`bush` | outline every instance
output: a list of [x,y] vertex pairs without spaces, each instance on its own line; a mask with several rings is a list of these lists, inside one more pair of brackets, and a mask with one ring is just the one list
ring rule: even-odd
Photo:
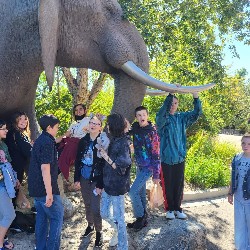
[[186,181],[192,186],[203,189],[220,187],[229,185],[230,179],[230,164],[233,157],[237,152],[236,148],[232,145],[228,143],[221,143],[217,141],[217,139],[208,135],[204,134],[204,132],[201,132],[195,136],[194,136],[189,139],[189,143],[193,142],[192,146],[189,149],[187,155],[185,175],[186,177]]

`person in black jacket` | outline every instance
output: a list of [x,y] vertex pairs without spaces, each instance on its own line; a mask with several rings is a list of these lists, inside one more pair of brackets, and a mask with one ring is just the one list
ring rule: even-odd
[[6,143],[8,147],[10,155],[12,159],[11,165],[12,163],[13,168],[17,173],[17,177],[20,183],[22,184],[24,177],[24,172],[28,173],[28,168],[30,160],[31,155],[32,145],[30,138],[29,120],[27,116],[24,112],[17,112],[12,116],[12,120],[11,127],[7,135],[6,139]]
[[[114,246],[118,244],[117,249],[120,250],[124,250],[128,249],[127,233],[126,229],[125,216],[124,218],[125,211],[124,198],[124,194],[128,192],[130,188],[130,171],[132,160],[131,162],[130,149],[130,142],[129,138],[125,135],[125,130],[127,126],[127,122],[123,116],[119,114],[113,114],[107,117],[107,128],[112,138],[108,148],[108,153],[103,148],[99,151],[101,155],[105,160],[105,165],[103,171],[103,182],[104,190],[102,193],[101,210],[101,214],[102,218],[106,220],[114,229],[114,233],[109,243],[110,246]],[[110,210],[111,204],[113,207],[113,216],[110,215]]]
[[[15,112],[12,117],[10,129],[8,133],[5,141],[8,147],[10,155],[12,159],[11,163],[13,168],[17,173],[17,178],[22,185],[24,177],[25,172],[27,176],[30,160],[32,147],[32,143],[30,139],[30,135],[29,120],[25,112]],[[20,232],[20,228],[17,223],[17,217],[13,222],[10,229],[15,231]],[[16,197],[12,201],[14,208],[16,208],[16,198],[19,192],[19,189],[16,189]],[[33,207],[31,211],[36,211]]]
[[83,237],[86,237],[92,233],[93,233],[95,226],[96,234],[95,246],[99,248],[102,244],[102,219],[100,213],[100,201],[101,197],[100,195],[103,188],[103,173],[104,159],[97,157],[97,148],[95,147],[97,143],[97,139],[100,135],[102,127],[102,121],[95,116],[90,119],[89,124],[89,133],[80,139],[78,146],[77,154],[75,164],[75,173],[74,175],[75,189],[81,187],[81,191],[83,199],[85,206],[86,213],[86,217],[88,224]]

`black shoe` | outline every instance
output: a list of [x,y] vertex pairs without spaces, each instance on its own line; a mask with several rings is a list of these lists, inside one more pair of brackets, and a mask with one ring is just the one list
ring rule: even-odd
[[102,234],[101,232],[96,232],[96,233],[95,247],[101,247],[103,243]]
[[31,210],[32,213],[37,214],[36,208],[34,207],[32,207]]
[[90,227],[92,226],[88,226],[86,229],[84,235],[83,233],[83,237],[87,237],[88,236],[92,233],[94,232],[94,226]]
[[136,221],[135,221],[131,223],[127,223],[127,227],[129,228],[133,228]]
[[15,233],[19,233],[24,231],[23,228],[22,229],[19,225],[11,224],[11,227],[10,225],[9,230]]
[[147,226],[147,221],[145,217],[145,216],[141,217],[138,217],[134,223],[133,229],[136,231],[140,231],[142,228]]

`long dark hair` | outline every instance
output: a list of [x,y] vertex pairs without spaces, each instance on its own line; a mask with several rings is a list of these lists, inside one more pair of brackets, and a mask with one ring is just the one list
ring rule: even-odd
[[2,128],[5,124],[6,126],[6,122],[4,120],[0,119],[0,128]]
[[109,131],[111,135],[111,136],[116,137],[120,137],[124,135],[125,133],[125,131],[124,131],[127,125],[126,121],[123,115],[116,113],[112,114],[107,117],[107,124],[109,127]]

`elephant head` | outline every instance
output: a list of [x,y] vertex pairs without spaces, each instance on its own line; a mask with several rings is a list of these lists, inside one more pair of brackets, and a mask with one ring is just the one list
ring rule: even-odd
[[133,109],[140,104],[144,96],[146,88],[144,84],[165,91],[176,91],[183,93],[207,89],[213,86],[212,84],[203,86],[193,87],[182,87],[178,88],[174,85],[170,84],[166,84],[147,75],[149,65],[149,61],[146,47],[142,38],[134,26],[122,18],[122,10],[119,4],[114,0],[99,0],[94,1],[84,0],[73,1],[59,0],[40,0],[39,11],[39,30],[41,38],[42,56],[43,63],[48,83],[51,86],[53,82],[53,71],[56,64],[61,66],[90,68],[107,73],[112,74],[115,80],[115,95],[114,104],[112,112],[119,112],[124,113],[129,120],[133,120]]

